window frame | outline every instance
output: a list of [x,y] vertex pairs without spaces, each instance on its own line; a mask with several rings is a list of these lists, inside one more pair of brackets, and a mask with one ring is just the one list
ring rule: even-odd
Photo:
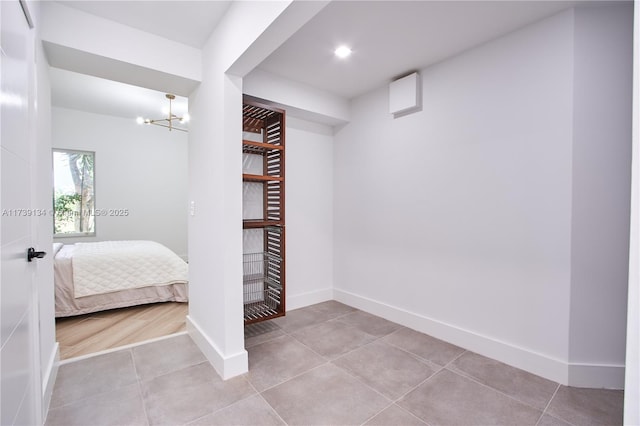
[[55,180],[55,161],[54,157],[56,152],[65,153],[74,153],[86,155],[91,155],[93,158],[93,208],[95,213],[96,207],[96,152],[76,149],[56,148],[52,148],[52,153],[51,157],[52,163],[52,183],[53,193],[52,200],[53,206],[52,210],[53,216],[53,238],[71,238],[94,237],[96,236],[97,224],[96,215],[93,213],[93,230],[90,232],[81,232],[57,233],[55,228],[56,220],[55,216],[56,212],[55,205],[56,189]]

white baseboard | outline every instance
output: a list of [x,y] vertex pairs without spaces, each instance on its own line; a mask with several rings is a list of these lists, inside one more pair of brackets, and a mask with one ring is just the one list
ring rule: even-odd
[[46,420],[46,417],[49,409],[53,391],[60,363],[60,358],[59,343],[56,342],[49,358],[46,369],[43,373],[42,393],[43,391],[42,400],[42,407],[43,413],[42,418]]
[[296,309],[319,303],[331,300],[333,300],[333,289],[331,288],[324,289],[295,295],[287,295],[286,302],[286,307],[287,311]]
[[570,386],[591,388],[624,389],[625,381],[625,365],[603,365],[583,364],[571,363],[569,366],[569,382]]
[[220,376],[225,380],[248,372],[248,353],[244,349],[238,353],[226,356],[220,351],[207,335],[203,332],[201,327],[188,315],[186,321],[187,331],[196,344]]
[[620,389],[624,388],[624,366],[578,365],[570,365],[566,362],[520,347],[466,330],[459,327],[430,318],[343,290],[333,289],[334,299],[345,304],[427,334],[450,343],[551,380],[568,386]]

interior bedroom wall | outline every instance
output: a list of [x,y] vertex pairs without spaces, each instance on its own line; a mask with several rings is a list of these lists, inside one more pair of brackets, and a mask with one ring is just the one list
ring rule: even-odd
[[617,6],[577,8],[575,13],[573,174],[572,225],[572,257],[569,358],[571,383],[577,386],[584,386],[583,380],[595,375],[612,378],[603,386],[612,387],[624,382],[627,295],[628,285],[632,129],[633,5],[629,3]]
[[102,115],[58,107],[54,107],[52,113],[52,142],[54,148],[85,150],[95,152],[96,209],[127,209],[129,214],[125,216],[101,216],[96,218],[96,237],[56,238],[58,242],[94,241],[134,239],[154,240],[167,246],[187,261],[187,244],[188,150],[187,133],[174,131],[170,132],[164,128],[138,125],[133,119]]
[[[421,71],[423,94],[422,111],[395,119],[388,112],[388,87],[382,87],[352,101],[351,122],[335,133],[335,227],[334,278],[336,299],[534,373],[565,383],[569,380],[570,320],[571,295],[571,274],[585,265],[572,265],[572,169],[574,126],[574,12],[570,10],[539,22]],[[616,364],[625,342],[615,341],[614,357],[599,360]],[[608,304],[602,306],[602,316],[619,316]],[[619,220],[620,214],[601,216],[601,221]],[[612,378],[590,378],[596,387]],[[621,165],[616,161],[602,166],[614,169]],[[623,202],[610,211],[629,207]],[[604,327],[616,327],[616,320]]]
[[333,275],[333,131],[331,127],[300,119],[286,116],[286,191],[285,195],[286,243],[286,308],[290,310],[332,299]]

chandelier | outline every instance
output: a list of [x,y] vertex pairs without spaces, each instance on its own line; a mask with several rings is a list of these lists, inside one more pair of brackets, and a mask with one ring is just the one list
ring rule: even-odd
[[160,119],[152,119],[140,117],[139,116],[136,120],[138,124],[143,124],[156,125],[170,129],[168,131],[176,130],[185,132],[189,131],[184,127],[180,127],[180,125],[184,125],[188,122],[190,118],[188,113],[186,113],[181,117],[176,116],[172,111],[172,102],[175,98],[175,95],[171,94],[166,94],[165,96],[169,101],[168,117]]

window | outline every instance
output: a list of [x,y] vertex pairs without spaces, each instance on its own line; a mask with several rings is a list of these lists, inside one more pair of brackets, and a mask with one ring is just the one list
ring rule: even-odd
[[95,154],[93,152],[53,149],[54,191],[54,233],[56,237],[65,236],[95,236],[95,214],[94,169]]

